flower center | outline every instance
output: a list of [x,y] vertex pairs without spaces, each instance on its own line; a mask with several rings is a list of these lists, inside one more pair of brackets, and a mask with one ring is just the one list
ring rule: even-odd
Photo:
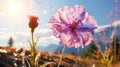
[[69,28],[72,30],[76,29],[77,23],[74,23],[70,25]]

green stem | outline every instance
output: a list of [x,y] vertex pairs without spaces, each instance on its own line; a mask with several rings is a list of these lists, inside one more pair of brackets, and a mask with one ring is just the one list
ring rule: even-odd
[[31,63],[32,67],[36,67],[35,58],[35,51],[34,38],[34,29],[31,29],[32,42],[31,53]]
[[64,46],[62,50],[62,54],[61,54],[59,62],[57,66],[58,67],[59,67],[62,61],[62,59],[66,46]]

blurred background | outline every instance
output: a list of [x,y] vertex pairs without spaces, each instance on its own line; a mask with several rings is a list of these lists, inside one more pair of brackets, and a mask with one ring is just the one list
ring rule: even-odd
[[[94,37],[98,40],[98,42],[102,47],[104,46],[100,38],[100,35],[105,36],[106,36],[106,42],[108,47],[109,45],[109,41],[113,38],[114,34],[114,27],[118,26],[117,27],[117,37],[119,41],[120,35],[120,16],[119,18],[120,13],[120,9],[118,9],[118,6],[120,6],[120,0],[118,3],[117,0],[79,0],[41,0],[0,0],[0,45],[3,46],[8,46],[10,38],[12,38],[13,44],[12,46],[15,47],[19,47],[17,48],[23,47],[28,48],[29,46],[27,40],[30,40],[30,30],[28,26],[28,15],[35,15],[39,17],[39,25],[36,29],[35,34],[35,38],[39,36],[40,36],[40,40],[36,48],[40,50],[43,50],[51,52],[56,52],[62,50],[63,45],[59,45],[59,39],[55,38],[52,34],[52,29],[51,31],[50,26],[48,23],[50,17],[56,13],[57,9],[64,7],[62,6],[67,6],[71,7],[74,5],[81,5],[85,7],[89,14],[89,15],[94,16],[94,17],[97,21],[98,25],[98,27],[95,31]],[[77,52],[78,50],[82,50],[82,48],[78,49],[72,48],[71,50],[67,49],[66,49],[65,53]],[[102,48],[103,50],[105,49],[103,48]]]

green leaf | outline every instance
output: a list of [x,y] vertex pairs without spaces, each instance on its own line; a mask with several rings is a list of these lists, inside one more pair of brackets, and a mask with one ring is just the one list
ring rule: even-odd
[[39,67],[45,67],[50,64],[57,64],[54,62],[47,62],[42,65]]
[[36,46],[39,41],[40,37],[41,36],[37,37],[36,41],[34,42],[34,46]]
[[36,63],[40,61],[40,59],[39,59],[41,55],[41,52],[38,52],[35,58],[35,61]]
[[33,46],[33,44],[28,40],[27,40],[30,46],[31,54],[32,57],[34,54],[33,49],[34,51]]
[[110,61],[112,64],[113,57],[114,56],[111,56]]
[[32,47],[32,42],[31,44],[30,40],[27,40],[30,46],[31,49]]

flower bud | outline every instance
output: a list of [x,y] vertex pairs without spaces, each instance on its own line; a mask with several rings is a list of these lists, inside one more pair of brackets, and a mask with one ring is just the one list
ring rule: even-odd
[[29,27],[33,30],[38,26],[38,22],[36,21],[38,21],[38,17],[36,16],[31,16],[27,17],[29,18]]

